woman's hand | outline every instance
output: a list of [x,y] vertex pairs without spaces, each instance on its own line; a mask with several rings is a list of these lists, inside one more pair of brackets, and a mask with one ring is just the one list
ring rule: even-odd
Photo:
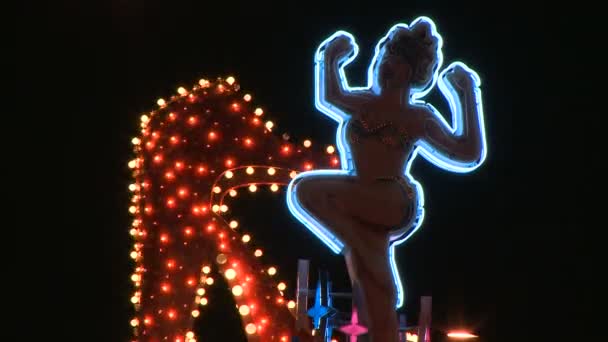
[[345,35],[340,35],[335,38],[327,43],[324,52],[326,60],[331,62],[342,59],[347,56],[354,52],[354,43],[350,38]]
[[477,86],[477,82],[472,74],[460,65],[454,65],[451,69],[447,71],[445,75],[446,81],[451,84],[454,88],[460,92],[464,92],[471,91],[473,87]]

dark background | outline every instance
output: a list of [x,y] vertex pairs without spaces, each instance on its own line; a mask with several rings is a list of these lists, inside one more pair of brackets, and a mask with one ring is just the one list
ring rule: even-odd
[[[89,2],[66,2],[40,7],[26,5],[25,12],[42,14],[38,31],[21,22],[16,38],[24,84],[53,79],[46,87],[53,100],[42,114],[62,129],[51,133],[54,141],[62,141],[63,166],[60,170],[63,220],[61,246],[53,248],[65,258],[51,270],[62,275],[62,293],[55,311],[65,312],[60,325],[49,331],[49,340],[125,341],[129,333],[130,270],[127,202],[129,178],[130,138],[136,134],[140,114],[153,108],[157,97],[169,97],[179,85],[191,86],[200,78],[235,76],[243,88],[276,119],[280,133],[312,138],[314,143],[333,143],[335,125],[313,108],[312,57],[319,42],[339,28],[353,33],[362,49],[358,58],[347,71],[351,84],[362,83],[375,42],[396,22],[409,22],[421,14],[433,18],[444,41],[444,65],[459,58],[481,75],[489,155],[484,166],[470,174],[454,174],[439,169],[419,158],[411,171],[425,188],[427,215],[420,231],[397,251],[407,295],[405,312],[415,321],[420,295],[433,295],[433,320],[438,331],[459,327],[471,328],[487,341],[594,340],[598,331],[586,321],[593,315],[591,296],[594,275],[601,270],[592,256],[589,214],[595,212],[603,182],[594,176],[604,172],[601,136],[593,133],[603,122],[601,109],[590,109],[587,94],[602,86],[596,71],[603,63],[601,41],[592,37],[602,23],[584,3],[532,8],[528,2],[408,1],[355,3],[303,2],[273,5],[256,2],[202,1],[112,1],[100,4]],[[257,234],[287,276],[294,276],[297,257],[312,258],[314,267],[330,270],[339,287],[347,283],[341,261],[292,220],[275,196],[260,197],[246,220],[260,229]],[[274,213],[262,220],[254,216],[265,210]],[[431,101],[442,109],[442,99],[432,95]],[[229,332],[229,323],[213,325]]]

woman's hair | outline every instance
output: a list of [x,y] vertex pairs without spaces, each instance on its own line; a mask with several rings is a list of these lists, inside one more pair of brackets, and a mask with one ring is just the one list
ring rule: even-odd
[[438,57],[437,48],[438,42],[437,38],[433,36],[431,26],[425,22],[419,22],[409,28],[400,28],[390,36],[385,45],[387,52],[401,57],[409,64],[412,70],[411,84],[415,87],[421,87],[427,84],[432,78],[438,63]]

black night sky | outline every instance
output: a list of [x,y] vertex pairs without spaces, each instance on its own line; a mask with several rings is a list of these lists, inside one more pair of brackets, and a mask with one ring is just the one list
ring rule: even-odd
[[[598,23],[586,23],[570,9],[531,9],[525,3],[491,2],[481,5],[465,1],[372,1],[360,4],[317,2],[300,2],[262,5],[255,1],[111,1],[98,5],[80,2],[63,3],[48,11],[43,22],[49,38],[35,44],[22,44],[22,50],[44,55],[63,95],[56,99],[64,110],[54,109],[64,128],[63,217],[66,236],[61,272],[70,309],[69,315],[47,340],[125,342],[129,334],[131,262],[129,258],[128,161],[132,157],[130,140],[136,133],[140,114],[153,108],[157,98],[173,95],[178,86],[194,84],[198,79],[233,76],[276,118],[279,132],[312,139],[314,143],[333,143],[335,123],[315,110],[313,102],[313,53],[320,42],[339,28],[353,33],[362,51],[347,72],[352,85],[362,83],[374,45],[392,25],[424,15],[433,19],[444,40],[444,66],[458,58],[476,70],[481,76],[489,155],[484,166],[470,174],[456,174],[438,169],[419,157],[411,172],[425,187],[427,215],[420,231],[397,251],[407,295],[405,313],[415,321],[420,295],[433,295],[433,324],[438,331],[461,327],[472,329],[486,341],[542,341],[559,332],[555,340],[583,341],[594,333],[583,327],[587,316],[592,316],[588,285],[598,269],[592,264],[588,218],[600,185],[587,181],[607,167],[589,156],[599,137],[589,132],[600,123],[599,111],[588,112],[583,94],[597,83],[584,81],[576,75],[589,75],[598,62],[597,56],[585,61],[592,48],[589,34]],[[314,267],[331,271],[337,287],[347,290],[342,258],[334,256],[290,216],[280,196],[260,196],[244,205],[248,213],[247,221],[259,228],[257,235],[294,284],[297,258],[311,258]],[[213,327],[230,335],[233,321],[216,319]],[[429,99],[439,108],[446,106],[440,96]],[[41,61],[29,53],[25,63],[37,64]]]

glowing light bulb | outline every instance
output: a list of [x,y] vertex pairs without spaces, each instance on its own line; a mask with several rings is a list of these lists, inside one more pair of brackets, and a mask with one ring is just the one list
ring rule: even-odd
[[192,277],[191,277],[187,279],[186,284],[189,286],[194,286],[196,284],[196,280]]
[[142,142],[141,141],[139,138],[135,137],[131,140],[131,141],[133,145],[138,145]]
[[216,258],[216,262],[219,264],[225,264],[227,262],[227,258],[225,254],[219,254]]
[[142,115],[140,118],[140,119],[142,123],[146,123],[149,122],[149,117],[146,115]]
[[187,188],[183,187],[181,188],[179,188],[178,192],[178,196],[182,198],[183,198],[187,197],[189,193]]
[[452,331],[447,334],[448,337],[455,339],[471,339],[479,337],[466,331]]
[[263,114],[263,110],[260,108],[256,108],[254,112],[255,115],[257,116],[261,116]]
[[161,163],[163,159],[162,155],[158,154],[153,157],[153,161],[158,164],[159,163]]
[[261,249],[257,249],[256,251],[255,249],[254,256],[257,257],[261,257],[263,255],[263,251]]
[[244,243],[248,243],[251,239],[250,235],[246,234],[244,236],[243,234],[242,240]]
[[167,207],[172,208],[174,208],[176,206],[176,202],[174,198],[170,197],[169,197],[166,202],[167,206]]
[[217,194],[219,194],[221,192],[221,188],[219,186],[215,186],[213,189],[213,192]]
[[234,229],[238,227],[238,221],[235,220],[231,220],[229,224],[230,228]]
[[292,179],[295,178],[297,176],[297,172],[295,171],[291,171],[289,175],[291,179],[292,177]]
[[284,291],[286,288],[286,284],[282,282],[278,284],[277,287],[280,291]]
[[329,154],[333,154],[335,152],[335,148],[331,145],[329,145],[328,147],[327,145],[326,152]]
[[131,276],[131,280],[134,282],[139,282],[141,279],[140,275],[136,274],[134,274]]
[[231,171],[226,171],[225,176],[227,179],[231,179],[233,176],[233,172]]
[[130,162],[129,160],[128,167],[132,169],[136,167],[137,166],[137,162],[135,160],[131,160]]
[[270,131],[273,128],[274,124],[272,121],[268,121],[265,123],[265,127]]
[[267,269],[269,270],[267,271],[270,276],[272,276],[276,274],[277,273],[277,269],[275,267],[271,267]]
[[251,184],[249,187],[249,191],[252,192],[256,192],[257,190],[257,186],[255,184]]
[[292,300],[288,302],[287,305],[288,308],[291,309],[295,308],[296,304],[296,303]]
[[235,270],[230,268],[225,271],[225,277],[229,280],[233,280],[236,276],[236,272]]
[[212,212],[216,213],[220,211],[220,206],[216,204],[217,205],[213,205],[212,208]]
[[208,266],[204,266],[202,269],[203,273],[205,274],[209,274],[211,272],[211,268]]
[[176,136],[171,136],[170,139],[170,143],[174,145],[178,143],[179,143],[179,138]]
[[131,236],[135,236],[137,233],[137,229],[133,228],[129,230],[129,232]]
[[132,296],[131,298],[131,302],[134,304],[139,303],[139,298],[136,296]]
[[268,168],[267,173],[270,175],[274,175],[276,173],[276,169],[271,167],[272,168]]
[[232,292],[234,296],[241,296],[243,293],[243,289],[240,285],[236,285],[232,288]]
[[277,184],[272,184],[270,188],[272,192],[274,192],[278,191],[279,187]]
[[205,297],[204,297],[200,299],[200,305],[203,305],[204,306],[208,304],[208,299]]
[[217,133],[213,132],[215,131],[210,131],[208,134],[208,139],[211,140],[215,140],[217,137]]
[[157,101],[157,105],[161,107],[165,106],[166,105],[166,101],[164,99],[160,98]]
[[206,88],[210,86],[210,82],[208,80],[204,79],[200,79],[199,81],[199,85],[204,88]]
[[254,168],[252,167],[247,167],[246,169],[246,173],[250,175],[252,175],[254,172]]
[[166,264],[167,268],[172,269],[175,267],[175,261],[173,260],[168,260]]
[[228,206],[224,204],[223,203],[220,207],[220,211],[223,212],[227,212],[228,210]]
[[307,148],[309,148],[312,144],[313,143],[309,140],[305,140],[303,143],[303,146]]
[[233,160],[229,158],[225,160],[225,166],[228,167],[232,167],[234,164],[235,163],[234,160]]
[[175,121],[177,119],[177,115],[175,113],[171,112],[172,113],[169,113],[168,117],[170,121]]
[[165,244],[169,241],[169,237],[168,234],[161,234],[160,237],[160,241]]
[[148,326],[152,324],[152,318],[148,316],[147,315],[144,319],[144,325],[147,325]]
[[235,82],[235,78],[231,76],[229,76],[226,80],[226,82],[230,85],[234,84]]
[[311,170],[313,167],[311,163],[305,163],[304,168],[307,170]]
[[245,138],[244,141],[245,146],[250,147],[253,145],[253,140],[250,138]]
[[207,285],[213,285],[214,283],[214,279],[212,277],[208,277],[205,282],[206,282]]
[[252,323],[248,323],[250,324],[247,324],[245,329],[247,333],[247,334],[252,335],[256,333],[257,329],[256,325]]
[[167,314],[170,320],[171,319],[175,319],[177,315],[176,311],[172,309],[168,311]]
[[184,167],[184,163],[180,161],[177,161],[175,164],[175,168],[178,170],[182,170]]
[[130,323],[131,326],[135,327],[139,325],[139,320],[136,318],[135,318],[131,320]]
[[233,197],[237,196],[237,191],[233,189],[232,188],[229,192],[229,194],[232,198]]
[[129,190],[133,192],[137,190],[138,188],[136,184],[130,184],[129,186]]
[[251,100],[252,98],[250,94],[245,94],[243,98],[246,102],[252,101]]
[[239,312],[242,316],[246,316],[247,315],[250,313],[250,309],[249,306],[245,305],[241,305],[239,308]]
[[174,180],[175,178],[175,174],[171,171],[167,171],[165,174],[165,178],[168,180]]
[[179,87],[177,90],[178,94],[182,95],[182,96],[186,94],[187,94],[187,90],[183,87]]
[[131,206],[129,207],[129,211],[131,214],[135,214],[137,211],[137,207],[133,206]]
[[133,250],[130,254],[130,257],[133,259],[137,259],[138,255],[138,253],[134,251]]

